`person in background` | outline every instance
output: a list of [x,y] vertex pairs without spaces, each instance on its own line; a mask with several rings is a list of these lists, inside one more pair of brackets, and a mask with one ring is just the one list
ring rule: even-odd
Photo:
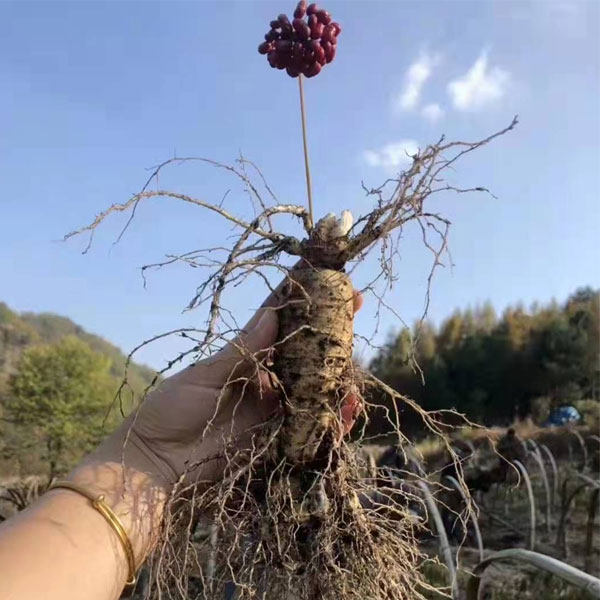
[[499,456],[497,468],[498,472],[497,481],[501,482],[505,481],[512,463],[515,459],[525,464],[527,453],[523,440],[517,434],[513,427],[509,427],[505,435],[500,438],[496,446],[496,450]]

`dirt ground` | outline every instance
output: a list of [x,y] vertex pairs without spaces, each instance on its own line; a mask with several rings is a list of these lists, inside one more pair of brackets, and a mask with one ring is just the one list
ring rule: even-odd
[[[597,444],[588,444],[585,469],[583,466],[584,458],[580,443],[569,443],[563,431],[548,432],[537,434],[538,444],[543,443],[552,448],[558,467],[557,482],[548,461],[544,461],[548,484],[549,504],[542,474],[537,462],[530,457],[527,464],[531,479],[536,513],[535,546],[531,548],[531,526],[530,505],[524,482],[513,476],[507,484],[494,486],[485,494],[476,494],[475,499],[479,508],[479,522],[485,557],[503,549],[514,548],[531,549],[558,559],[600,578],[600,520],[599,493],[590,480],[598,482],[600,477],[597,466]],[[562,581],[558,577],[518,561],[495,562],[485,570],[479,597],[490,600],[543,600],[574,599],[588,600],[594,596]],[[475,537],[471,526],[464,544],[460,549],[456,540],[452,540],[454,556],[458,556],[460,598],[464,598],[469,573],[479,560]],[[429,580],[440,585],[447,585],[449,580],[446,568],[441,565],[428,565],[425,570]],[[428,544],[428,553],[433,556],[437,555],[437,545],[432,539]],[[565,511],[566,502],[572,494],[573,498],[569,511]],[[595,521],[590,521],[590,512],[595,503]],[[444,597],[435,593],[432,598]]]

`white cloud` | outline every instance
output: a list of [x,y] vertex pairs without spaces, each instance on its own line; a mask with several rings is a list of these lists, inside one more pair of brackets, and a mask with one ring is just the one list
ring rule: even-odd
[[483,52],[466,74],[450,82],[447,88],[455,108],[464,111],[478,110],[502,97],[505,93],[510,77],[508,72],[498,67],[489,68],[487,54]]
[[439,104],[435,103],[430,103],[423,107],[421,111],[422,116],[426,119],[432,123],[435,123],[444,116],[445,112],[443,108]]
[[412,63],[405,74],[403,90],[394,98],[393,102],[395,110],[412,110],[418,105],[423,87],[431,75],[433,69],[439,61],[438,57],[424,53],[413,63]]
[[369,150],[364,152],[363,157],[366,163],[370,166],[383,168],[390,173],[394,173],[401,169],[410,165],[412,160],[409,156],[418,153],[419,147],[415,140],[407,139],[396,142],[387,144],[377,151]]

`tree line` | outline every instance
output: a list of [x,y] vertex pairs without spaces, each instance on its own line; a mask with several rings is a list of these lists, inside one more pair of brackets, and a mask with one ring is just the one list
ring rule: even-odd
[[[541,421],[553,406],[589,398],[598,401],[600,394],[600,372],[599,367],[600,293],[590,288],[578,289],[562,306],[555,302],[526,310],[520,306],[507,308],[499,319],[490,304],[474,309],[457,310],[437,328],[427,321],[391,336],[372,361],[370,368],[375,375],[428,410],[453,408],[479,423],[500,425],[531,414]],[[68,319],[54,315],[16,314],[0,302],[0,475],[42,472],[53,475],[66,471],[80,456],[95,445],[121,419],[117,406],[109,410],[122,377],[125,357],[119,350],[101,338],[88,333]],[[153,377],[153,370],[133,364],[128,375],[133,394],[141,392]],[[371,414],[370,427],[373,434],[386,433],[390,428],[381,409]],[[398,406],[405,431],[409,433],[419,419]],[[388,398],[377,398],[377,402],[391,409]]]
[[[599,335],[600,327],[600,292],[589,287],[577,289],[562,305],[554,301],[544,306],[536,305],[527,310],[522,306],[508,307],[499,318],[490,303],[474,309],[457,310],[437,328],[425,321],[391,336],[372,361],[370,368],[374,374],[396,390],[410,397],[427,410],[454,409],[483,424],[506,424],[517,418],[531,416],[541,422],[553,407],[586,399],[598,400],[600,395]],[[380,410],[371,421],[372,433],[385,433],[387,425]],[[409,422],[414,422],[414,416],[405,415]],[[384,398],[378,398],[383,405],[390,402]]]

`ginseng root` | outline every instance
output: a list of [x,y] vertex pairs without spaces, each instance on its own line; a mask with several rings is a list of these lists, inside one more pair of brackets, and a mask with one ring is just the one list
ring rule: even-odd
[[[280,389],[282,413],[253,431],[251,447],[241,452],[239,440],[226,439],[220,460],[226,465],[223,478],[216,482],[196,481],[187,473],[174,488],[164,522],[160,543],[149,562],[151,572],[146,597],[179,598],[220,598],[234,586],[237,599],[293,600],[361,600],[420,599],[427,587],[417,567],[423,560],[417,537],[426,526],[426,510],[414,479],[404,476],[400,482],[375,475],[345,436],[340,411],[350,395],[363,392],[363,415],[378,397],[399,444],[409,443],[400,430],[400,404],[419,413],[426,429],[449,447],[447,428],[439,414],[429,413],[369,373],[357,373],[352,363],[353,329],[353,287],[344,270],[349,261],[360,263],[372,248],[380,247],[380,269],[374,273],[371,288],[381,307],[382,300],[373,287],[377,280],[390,285],[395,278],[392,264],[403,230],[413,224],[433,258],[425,301],[428,306],[430,280],[447,250],[448,220],[425,205],[432,193],[486,191],[482,186],[459,188],[445,182],[442,175],[461,158],[516,127],[516,116],[506,128],[476,142],[438,140],[413,155],[409,167],[377,188],[364,189],[374,204],[353,226],[351,213],[344,211],[340,220],[329,214],[315,224],[304,206],[279,203],[263,178],[269,198],[264,198],[245,170],[256,166],[241,157],[235,167],[200,158],[174,158],[158,166],[142,190],[121,204],[112,205],[85,226],[64,238],[88,231],[90,239],[98,225],[112,213],[130,212],[126,230],[141,202],[153,198],[171,199],[214,212],[236,227],[238,235],[232,246],[191,251],[143,268],[159,268],[178,262],[212,271],[199,285],[187,309],[209,304],[207,328],[170,331],[193,340],[195,346],[167,363],[170,369],[189,355],[204,358],[239,329],[229,322],[222,301],[223,291],[255,274],[268,282],[268,269],[287,275],[278,297],[279,337],[269,358],[244,356],[255,366],[254,375],[267,370]],[[251,220],[229,212],[223,203],[212,203],[183,193],[148,187],[168,164],[209,164],[237,176],[257,205]],[[301,239],[278,231],[273,222],[283,216],[300,219],[305,231]],[[294,269],[283,268],[280,259],[285,254],[301,262]],[[204,522],[211,534],[198,539],[197,522]],[[129,390],[126,376],[118,394]],[[194,591],[190,585],[194,575],[199,584]],[[457,479],[462,480],[457,462]]]
[[306,267],[295,271],[286,283],[282,294],[284,303],[279,315],[281,343],[278,347],[274,370],[283,385],[285,418],[281,440],[282,453],[293,463],[302,463],[308,468],[329,463],[332,448],[341,437],[339,413],[341,406],[350,394],[353,377],[352,361],[353,335],[353,287],[347,275],[336,270]]

